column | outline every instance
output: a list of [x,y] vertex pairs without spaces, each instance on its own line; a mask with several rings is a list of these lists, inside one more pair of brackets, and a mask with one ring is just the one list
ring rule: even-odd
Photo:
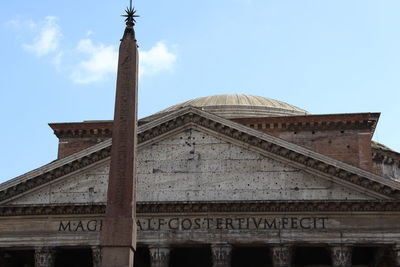
[[169,263],[170,254],[170,250],[169,246],[165,245],[164,246],[160,245],[155,246],[151,245],[153,246],[149,246],[150,258],[150,266],[153,267],[168,267]]
[[35,267],[54,267],[55,263],[55,249],[51,247],[40,247],[35,249]]
[[91,247],[92,251],[92,257],[93,267],[100,267],[101,265],[102,260],[102,256],[101,247],[99,246],[93,246]]
[[271,248],[272,254],[273,267],[291,267],[292,255],[292,251],[291,247],[287,246],[276,246]]
[[338,246],[336,247],[331,247],[331,254],[332,266],[335,267],[351,267],[352,265],[352,247],[348,246]]
[[396,267],[400,267],[400,243],[398,246],[397,244],[394,248],[393,255],[394,253],[394,262]]
[[217,244],[212,244],[211,246],[213,267],[230,267],[231,265],[231,261],[232,247],[230,244],[224,243],[221,243]]

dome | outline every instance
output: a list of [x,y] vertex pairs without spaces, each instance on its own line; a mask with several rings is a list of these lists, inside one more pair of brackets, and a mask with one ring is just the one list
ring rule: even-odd
[[157,113],[149,117],[158,117],[163,114],[169,113],[176,110],[189,106],[193,106],[228,119],[238,118],[261,117],[286,116],[301,115],[305,115],[309,112],[295,106],[276,100],[264,97],[239,94],[224,94],[222,95],[216,95],[196,98],[172,106]]

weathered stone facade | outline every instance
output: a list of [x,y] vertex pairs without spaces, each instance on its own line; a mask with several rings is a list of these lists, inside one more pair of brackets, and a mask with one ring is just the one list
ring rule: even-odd
[[[367,196],[353,191],[332,181],[322,179],[303,170],[289,166],[238,146],[196,130],[187,130],[165,140],[150,145],[139,150],[138,177],[138,201],[200,201],[247,200],[297,200],[308,199],[330,200],[372,199]],[[40,204],[105,202],[109,165],[109,160],[92,168],[54,183],[31,194],[14,200],[9,204]]]
[[[343,266],[374,264],[378,266],[394,266],[399,263],[400,217],[400,184],[395,176],[381,175],[372,167],[384,151],[371,150],[370,137],[376,122],[361,124],[367,115],[354,115],[361,123],[340,124],[341,115],[335,115],[336,125],[322,121],[333,121],[332,117],[315,117],[316,125],[310,126],[310,117],[294,126],[295,117],[286,117],[287,126],[275,125],[279,118],[238,119],[234,122],[194,108],[188,107],[160,116],[155,120],[142,123],[138,130],[137,233],[137,266],[179,267],[184,266],[247,266],[242,262],[252,262],[253,266]],[[21,262],[30,267],[36,259],[36,266],[65,266],[56,259],[73,260],[72,253],[87,266],[101,266],[100,236],[105,216],[111,142],[106,137],[104,141],[69,155],[65,146],[59,159],[37,170],[0,185],[0,263],[6,266],[15,266]],[[85,139],[108,134],[109,123],[90,124],[90,131],[84,133],[85,123],[72,125],[78,129],[73,144],[79,143],[79,130]],[[75,130],[67,131],[66,124],[53,126],[58,136],[73,135]],[[369,143],[357,135],[366,131],[370,131]],[[391,152],[381,164],[389,164],[387,157],[397,157],[396,152]],[[315,146],[307,146],[306,138],[315,139]],[[347,156],[344,151],[351,139],[350,150],[354,148]],[[330,138],[333,151],[328,152]],[[103,131],[95,131],[95,127],[103,127]],[[351,157],[352,162],[341,157]]]

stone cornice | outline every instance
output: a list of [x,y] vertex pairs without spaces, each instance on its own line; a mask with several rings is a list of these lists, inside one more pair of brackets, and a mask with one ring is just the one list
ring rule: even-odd
[[[59,138],[79,138],[92,137],[111,138],[112,134],[112,130],[113,120],[101,120],[99,121],[87,121],[79,122],[57,123],[49,123],[49,125],[52,129],[55,135]],[[145,123],[143,120],[139,120],[138,123],[139,126]]]
[[283,131],[320,130],[341,130],[339,131],[358,129],[370,129],[373,136],[380,113],[355,113],[353,114],[339,114],[317,115],[295,116],[268,117],[264,118],[252,118],[232,119],[234,121],[255,129],[267,129],[270,131],[276,130]]
[[[236,201],[204,202],[141,202],[137,203],[137,214],[144,216],[152,214],[180,214],[184,213],[188,214],[203,213],[277,213],[285,212],[294,213],[298,212],[301,213],[342,212],[400,212],[400,201],[337,201],[309,200],[307,201]],[[101,215],[105,213],[106,204],[102,203],[97,204],[82,204],[34,205],[0,206],[0,217],[17,216],[63,215]]]
[[104,214],[106,206],[105,204],[61,204],[59,205],[29,205],[7,206],[0,206],[0,216],[18,216],[41,215],[67,215],[80,214],[78,215],[87,214],[87,215],[94,214]]
[[283,212],[373,212],[377,211],[400,212],[400,201],[333,201],[315,200],[299,201],[246,201],[216,202],[166,202],[155,203],[147,202],[138,203],[137,208],[137,212],[140,214],[165,213],[204,213],[236,212],[240,213]]
[[[249,127],[257,129],[261,129],[265,128],[270,129],[285,129],[289,131],[302,130],[317,130],[338,129],[342,130],[353,129],[371,129],[373,133],[380,115],[380,113],[351,113],[349,114],[337,114],[315,115],[304,115],[272,117],[256,118],[240,118],[232,119],[232,121],[238,122]],[[49,125],[53,130],[55,135],[59,138],[77,138],[98,136],[101,137],[111,137],[112,133],[112,120],[106,121],[88,121],[80,122],[58,123],[50,123]],[[138,123],[141,125],[145,124],[142,118]]]
[[112,133],[112,121],[87,121],[89,122],[71,123],[50,123],[49,125],[53,130],[55,135],[59,138],[78,138],[98,136],[101,137],[111,137]]
[[[180,128],[195,126],[216,133],[231,140],[242,144],[260,153],[273,157],[278,160],[282,160],[301,168],[345,184],[356,187],[360,191],[371,194],[378,198],[395,199],[400,199],[400,184],[369,172],[344,163],[262,132],[197,109],[190,107],[182,109],[143,125],[138,128],[138,140],[139,148]],[[0,185],[0,203],[27,191],[71,173],[110,156],[111,140],[107,140],[99,144],[52,163],[44,167]]]

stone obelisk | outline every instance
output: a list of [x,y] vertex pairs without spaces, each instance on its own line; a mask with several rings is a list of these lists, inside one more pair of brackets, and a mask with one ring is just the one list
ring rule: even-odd
[[134,30],[135,18],[135,10],[131,7],[126,10],[126,26],[123,37],[120,42],[114,118],[112,132],[112,143],[106,213],[101,234],[102,262],[101,267],[129,267],[133,266],[133,261],[136,244],[136,234],[135,211],[136,202],[135,198],[136,178],[137,114],[138,67],[138,53]]

